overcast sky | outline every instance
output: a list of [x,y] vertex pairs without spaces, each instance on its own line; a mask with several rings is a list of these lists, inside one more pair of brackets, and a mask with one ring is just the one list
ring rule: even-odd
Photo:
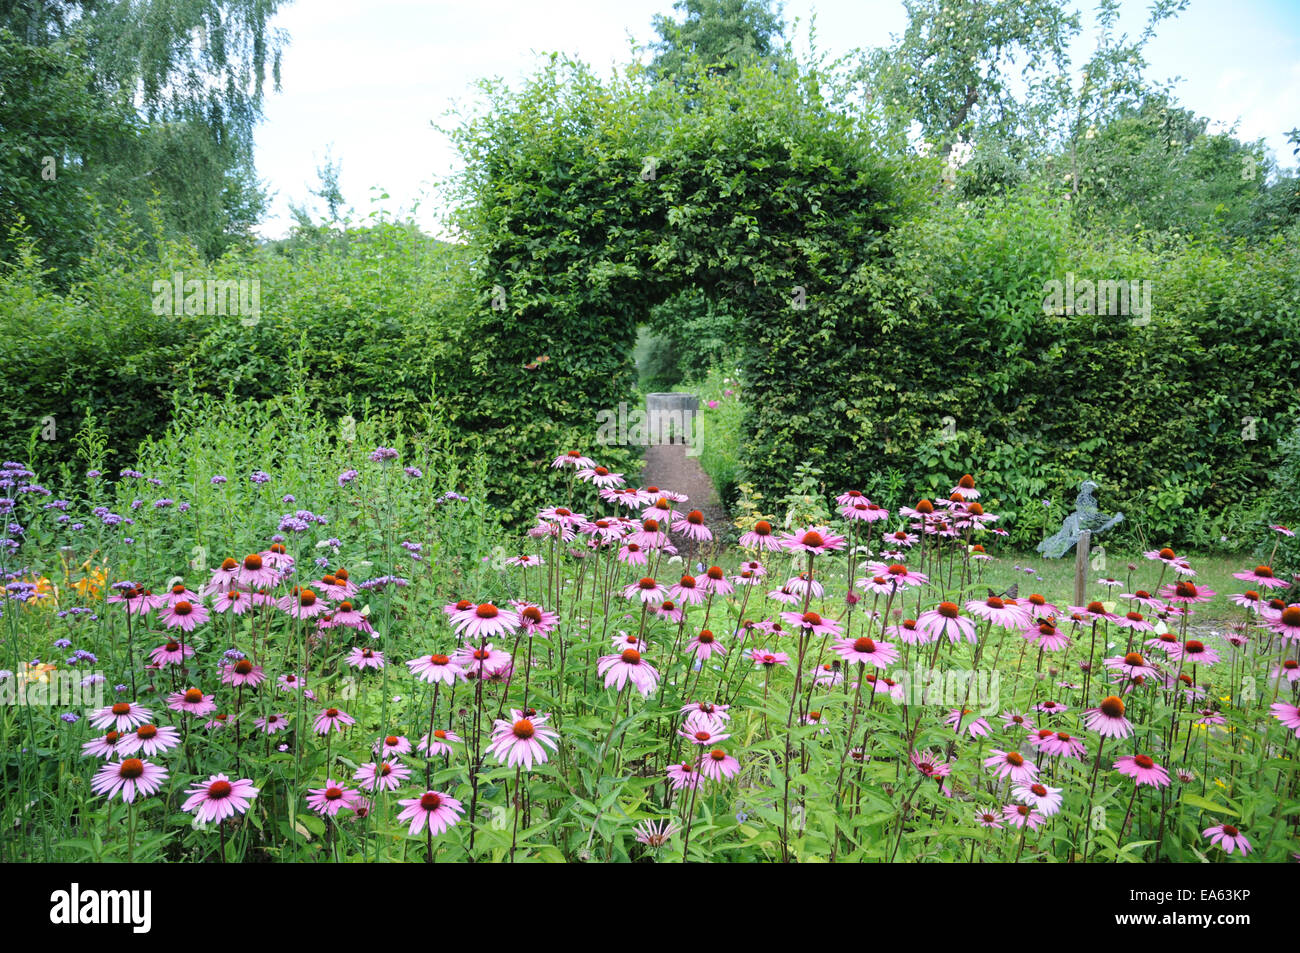
[[[269,216],[259,231],[268,238],[283,235],[289,226],[288,202],[306,202],[327,149],[342,163],[342,190],[347,204],[364,216],[381,190],[390,196],[378,204],[393,214],[420,206],[415,218],[435,233],[440,206],[433,183],[456,169],[456,152],[431,123],[446,124],[449,107],[474,99],[472,85],[478,77],[501,77],[515,85],[535,69],[539,56],[554,50],[567,53],[605,71],[630,60],[632,44],[646,45],[655,37],[650,23],[655,13],[674,15],[672,0],[475,0],[469,3],[426,0],[298,0],[278,13],[274,25],[289,34],[280,93],[269,93],[256,142],[257,171],[272,193]],[[1295,0],[1193,0],[1187,12],[1163,26],[1148,51],[1149,79],[1183,78],[1176,90],[1182,104],[1226,127],[1235,123],[1240,139],[1264,138],[1282,165],[1296,165],[1283,132],[1300,124],[1300,3]],[[902,0],[787,0],[784,12],[800,54],[808,50],[810,17],[816,12],[816,47],[833,57],[853,49],[885,45],[906,26]],[[1123,0],[1125,30],[1136,35],[1144,22],[1147,3]],[[1086,31],[1075,54],[1076,64],[1089,54],[1094,38]]]

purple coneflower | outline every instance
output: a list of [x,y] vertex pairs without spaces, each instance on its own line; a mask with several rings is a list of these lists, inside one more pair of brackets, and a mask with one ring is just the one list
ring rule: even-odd
[[214,820],[220,821],[233,816],[236,812],[245,814],[258,791],[250,779],[230,780],[226,774],[213,774],[206,782],[198,782],[184,793],[191,796],[181,805],[184,812],[196,812],[196,820],[200,823],[207,823]]
[[544,764],[548,757],[545,748],[556,750],[559,736],[555,730],[545,725],[551,716],[543,714],[530,714],[527,718],[520,710],[511,710],[510,721],[496,719],[489,748],[495,757],[506,767],[522,766],[524,770],[531,770],[534,764]]
[[102,766],[93,779],[91,785],[92,791],[111,799],[120,793],[121,799],[128,804],[133,802],[137,794],[145,796],[154,794],[168,777],[167,769],[139,758],[129,757],[117,763],[111,762]]

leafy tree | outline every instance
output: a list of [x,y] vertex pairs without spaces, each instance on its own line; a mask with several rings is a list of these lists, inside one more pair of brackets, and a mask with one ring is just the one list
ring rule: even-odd
[[770,0],[678,0],[673,8],[685,16],[680,22],[664,15],[656,15],[652,22],[660,38],[651,46],[656,54],[649,70],[654,78],[670,78],[680,82],[689,73],[687,65],[693,58],[703,62],[712,75],[726,74],[743,65],[779,56],[785,28],[780,5],[773,11]]
[[1086,223],[1115,229],[1196,232],[1206,228],[1221,234],[1239,234],[1248,229],[1267,186],[1263,147],[1241,143],[1226,133],[1208,133],[1209,121],[1173,104],[1165,96],[1153,95],[1134,110],[1127,110],[1101,128],[1084,137],[1070,156],[1072,193]]
[[[85,61],[84,44],[75,38],[45,47],[27,46],[10,30],[0,30],[0,191],[0,243],[17,231],[40,249],[47,267],[62,275],[69,273],[88,244],[95,225],[95,202],[91,195],[101,187],[106,170],[88,161],[88,157],[108,154],[121,140],[137,134],[131,108],[94,89],[92,73]],[[0,259],[11,259],[16,253],[15,245],[0,244],[7,252]]]
[[1067,13],[1061,0],[904,0],[909,22],[901,38],[890,48],[874,51],[865,67],[871,83],[894,122],[905,127],[918,122],[923,136],[946,156],[956,143],[990,137],[1004,139],[1041,130],[1056,110],[1058,91],[1068,65],[1068,45],[1080,29],[1078,14]]
[[[263,199],[253,168],[253,134],[268,79],[278,86],[283,37],[268,25],[281,0],[0,0],[0,23],[7,62],[22,65],[31,83],[17,83],[18,72],[5,71],[7,112],[21,114],[0,125],[0,153],[26,162],[35,140],[54,147],[63,167],[75,167],[85,174],[58,200],[42,192],[43,209],[29,189],[18,189],[3,207],[3,228],[22,218],[37,224],[32,233],[51,262],[61,264],[85,253],[89,239],[82,225],[89,211],[74,216],[69,208],[88,204],[111,208],[126,204],[144,232],[151,233],[149,200],[157,194],[166,236],[186,238],[210,259],[246,235],[263,211]],[[54,123],[21,121],[44,114],[55,119]],[[54,62],[40,55],[44,51],[55,53]]]

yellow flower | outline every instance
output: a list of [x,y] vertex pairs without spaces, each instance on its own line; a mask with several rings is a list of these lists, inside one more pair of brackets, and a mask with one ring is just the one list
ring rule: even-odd
[[24,603],[24,607],[34,606],[41,608],[52,608],[57,607],[58,589],[47,577],[41,576],[27,579],[23,581],[35,584],[35,593],[32,598]]
[[81,567],[89,574],[72,583],[72,588],[82,596],[96,601],[99,597],[107,578],[107,567],[90,568],[88,562]]
[[48,663],[43,663],[35,666],[24,664],[19,676],[29,682],[39,681],[40,682],[49,682],[49,672],[55,670],[58,666]]

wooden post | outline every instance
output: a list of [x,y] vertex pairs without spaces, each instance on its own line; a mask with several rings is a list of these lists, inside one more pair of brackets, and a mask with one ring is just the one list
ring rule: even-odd
[[1091,535],[1090,530],[1083,530],[1076,545],[1076,561],[1074,577],[1074,593],[1075,605],[1080,606],[1084,605]]

